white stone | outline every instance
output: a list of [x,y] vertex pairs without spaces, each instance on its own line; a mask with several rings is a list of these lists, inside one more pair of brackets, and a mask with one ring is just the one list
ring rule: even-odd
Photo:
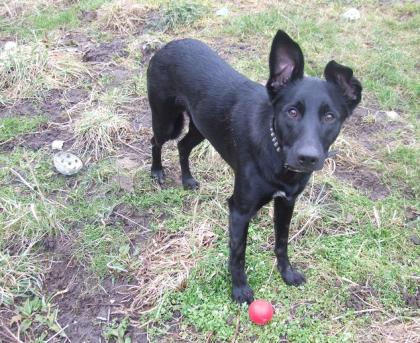
[[229,10],[225,7],[224,7],[222,8],[221,8],[216,11],[216,15],[219,16],[227,16],[229,14]]
[[385,111],[385,114],[389,120],[393,120],[395,121],[399,120],[400,117],[398,113],[394,111]]
[[361,16],[360,11],[355,8],[351,8],[344,12],[342,16],[347,19],[352,20],[356,20],[360,18]]
[[54,140],[51,144],[51,148],[54,150],[62,150],[63,148],[64,141],[60,140]]
[[73,154],[68,152],[61,151],[57,153],[56,153],[53,158],[54,165],[58,172],[64,175],[70,176],[75,174],[80,171],[83,166],[83,164],[81,160],[77,156]]
[[17,43],[14,41],[7,41],[4,45],[4,49],[5,51],[12,50],[17,48]]

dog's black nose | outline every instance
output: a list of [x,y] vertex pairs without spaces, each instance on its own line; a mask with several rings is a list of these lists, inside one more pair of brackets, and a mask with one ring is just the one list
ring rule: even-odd
[[301,149],[301,151],[299,151],[297,156],[297,160],[300,166],[306,168],[313,168],[316,166],[320,159],[320,157],[316,149],[309,147],[310,148]]

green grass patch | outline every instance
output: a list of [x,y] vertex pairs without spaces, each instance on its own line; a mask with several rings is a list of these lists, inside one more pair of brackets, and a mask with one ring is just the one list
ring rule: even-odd
[[209,12],[210,8],[206,2],[189,0],[178,0],[166,2],[162,5],[162,9],[160,11],[160,17],[155,22],[150,24],[150,28],[164,31],[168,31],[175,30],[182,27],[190,26],[202,18]]
[[26,117],[20,116],[16,116],[12,117],[6,117],[0,118],[0,142],[15,138],[20,135],[37,131],[39,128],[40,124],[47,122],[47,118],[43,116]]
[[6,33],[18,35],[22,39],[28,40],[34,37],[32,36],[38,37],[57,29],[69,29],[76,28],[80,25],[81,21],[82,12],[94,10],[98,8],[103,4],[110,0],[81,0],[67,7],[59,7],[35,8],[33,13],[26,15],[18,21],[8,20],[5,18],[0,18],[0,29]]
[[78,242],[79,249],[77,250],[76,255],[82,263],[87,264],[89,269],[101,278],[108,273],[127,273],[130,265],[126,262],[130,260],[130,248],[128,239],[123,230],[116,227],[100,225],[87,225],[82,228]]
[[130,205],[137,206],[141,208],[148,209],[154,207],[162,206],[167,206],[168,208],[181,207],[183,203],[183,199],[187,196],[188,192],[182,189],[172,188],[166,189],[156,189],[149,193],[144,193],[127,196],[127,201]]

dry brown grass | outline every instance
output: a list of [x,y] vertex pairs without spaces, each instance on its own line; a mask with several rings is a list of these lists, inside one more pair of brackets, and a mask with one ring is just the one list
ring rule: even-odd
[[128,311],[133,314],[145,313],[151,311],[163,298],[169,291],[182,290],[186,287],[189,274],[191,269],[196,265],[199,260],[199,256],[205,251],[203,248],[208,248],[217,237],[212,231],[210,226],[207,222],[195,223],[193,218],[192,228],[179,233],[172,234],[163,230],[156,233],[145,248],[141,256],[141,266],[136,275],[137,284],[130,289],[135,295]]
[[43,8],[59,7],[69,1],[67,0],[14,0],[4,1],[4,0],[0,2],[0,17],[4,17],[15,18],[36,12]]
[[147,22],[147,14],[150,8],[140,2],[133,0],[119,0],[104,4],[98,11],[98,23],[102,28],[120,33],[126,33],[124,34],[132,33],[142,28]]
[[365,342],[398,343],[415,343],[420,342],[420,320],[415,320],[407,323],[402,323],[396,324],[388,321],[380,325],[376,325],[372,328],[371,332],[360,332],[359,338],[359,342]]
[[45,45],[39,42],[22,45],[18,44],[13,48],[0,51],[0,102],[11,102],[17,99],[22,98],[32,97],[40,90],[44,88],[54,88],[63,87],[76,80],[82,80],[82,76],[88,72],[87,68],[82,64],[79,55],[62,49],[52,49],[48,50]]
[[88,109],[77,118],[74,123],[75,142],[72,148],[79,152],[84,156],[88,155],[92,157],[96,160],[100,158],[108,155],[115,151],[115,147],[120,143],[130,138],[132,132],[132,128],[130,122],[125,114],[117,113],[115,109],[108,106],[101,105],[95,108]]

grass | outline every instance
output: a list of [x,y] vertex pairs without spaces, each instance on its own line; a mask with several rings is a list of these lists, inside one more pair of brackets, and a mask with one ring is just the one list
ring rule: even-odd
[[118,114],[112,107],[106,106],[98,107],[84,113],[81,118],[77,120],[74,127],[76,140],[75,143],[75,148],[82,152],[83,157],[89,152],[97,159],[113,151],[114,144],[126,138],[129,134],[131,130],[130,124],[123,114]]
[[15,47],[1,52],[0,57],[0,88],[3,92],[0,96],[0,103],[5,104],[15,102],[19,99],[37,97],[42,89],[50,89],[74,82],[77,79],[81,80],[87,71],[86,69],[74,54],[68,51],[60,49],[52,49],[48,50],[46,46],[43,42],[37,40],[24,45],[19,41]]
[[[258,2],[210,3],[206,1],[136,1],[132,0],[34,1],[19,0],[0,4],[0,39],[18,41],[16,50],[0,51],[0,309],[0,341],[41,342],[79,340],[70,324],[79,317],[65,306],[66,302],[77,302],[84,312],[83,294],[104,289],[114,303],[89,304],[94,314],[83,323],[98,330],[87,333],[89,339],[110,342],[135,342],[142,332],[152,341],[267,342],[286,340],[293,342],[334,342],[419,341],[418,307],[412,305],[418,295],[418,250],[413,242],[420,234],[418,223],[418,95],[417,65],[420,6],[414,2],[382,4],[376,1],[353,1],[363,16],[357,21],[347,21],[340,16],[349,6],[347,1]],[[321,77],[325,65],[331,58],[352,67],[364,85],[364,99],[356,118],[350,119],[335,145],[338,155],[313,177],[298,202],[291,230],[290,259],[307,275],[307,283],[298,288],[286,286],[275,269],[271,205],[265,206],[251,223],[247,256],[247,273],[256,297],[272,301],[276,313],[271,324],[259,328],[248,320],[247,307],[232,303],[228,270],[227,199],[231,195],[233,174],[208,142],[192,151],[192,171],[202,186],[195,193],[182,190],[176,144],[170,143],[162,151],[167,180],[161,189],[149,179],[151,123],[145,84],[148,57],[166,41],[187,36],[204,40],[224,55],[237,69],[254,80],[264,82],[268,74],[267,55],[272,37],[278,28],[284,29],[302,45],[306,60],[306,74]],[[82,155],[85,167],[72,178],[57,174],[52,165],[51,140],[61,139],[64,132],[65,148]],[[103,63],[82,63],[82,54],[94,45],[117,38],[127,43],[128,55]],[[80,295],[51,283],[51,271],[58,260],[73,273],[70,264],[81,270]],[[42,112],[49,103],[40,96],[47,89],[89,91],[88,100],[53,99],[60,109]],[[128,80],[117,86],[108,71],[119,67],[131,73]],[[10,144],[24,141],[36,135],[45,140],[40,150]],[[30,116],[19,113],[18,103],[34,102],[41,111]],[[398,121],[385,121],[383,112],[393,110],[399,114]],[[227,5],[229,17],[216,17],[214,11]],[[83,21],[84,11],[94,11],[93,21]],[[389,191],[377,201],[373,196],[384,188]],[[69,45],[66,34],[72,34],[74,42]],[[339,175],[347,170],[346,179]]]
[[[44,1],[37,1],[25,3],[25,1],[14,1],[14,3],[22,2],[24,8],[28,9],[16,17],[21,20],[16,22],[17,18],[12,15],[8,17],[6,16],[0,20],[1,29],[9,34],[16,34],[27,40],[34,36],[39,37],[53,30],[60,29],[69,29],[78,27],[81,22],[80,18],[83,11],[91,11],[97,9],[108,0],[84,0],[78,1],[68,7],[64,7],[65,3],[59,3],[59,6],[53,6],[55,5],[48,0]],[[7,4],[2,4],[3,8]]]
[[38,116],[27,118],[22,122],[22,117],[16,116],[8,117],[0,118],[0,142],[4,142],[9,140],[15,138],[20,135],[37,131],[39,128],[40,124],[47,122],[47,118],[44,116]]

